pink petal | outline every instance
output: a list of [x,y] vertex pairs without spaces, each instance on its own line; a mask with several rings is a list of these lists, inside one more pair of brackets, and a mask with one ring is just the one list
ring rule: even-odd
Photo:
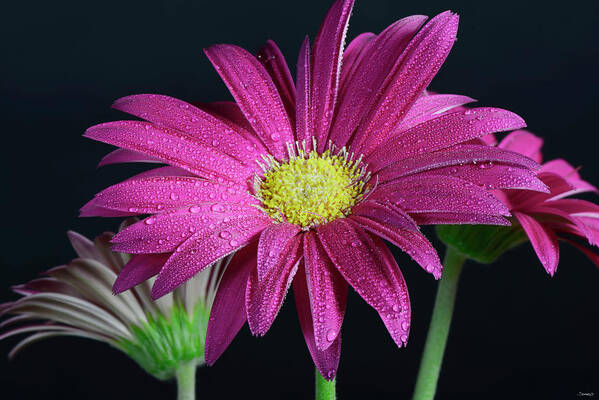
[[414,103],[395,130],[397,132],[406,130],[428,120],[435,118],[439,115],[454,109],[457,107],[476,101],[470,97],[457,95],[445,94],[427,94],[419,97]]
[[282,253],[286,248],[287,244],[299,233],[300,229],[297,225],[285,223],[280,224],[274,224],[263,230],[260,236],[257,253],[257,258],[258,262],[257,273],[258,279],[262,280],[267,273],[278,263]]
[[90,127],[83,136],[99,141],[146,154],[159,159],[166,163],[179,167],[198,175],[209,178],[218,176],[240,182],[245,180],[253,172],[246,167],[242,166],[240,162],[224,154],[214,147],[210,147],[199,142],[191,135],[170,129],[156,126],[149,123],[136,121],[116,121]]
[[144,154],[137,152],[129,150],[123,149],[117,149],[103,157],[98,166],[99,167],[112,164],[123,163],[137,162],[150,163],[162,163],[162,161],[156,158],[148,156]]
[[367,49],[370,42],[378,36],[371,32],[366,32],[360,34],[350,42],[343,53],[341,74],[340,83],[340,90],[343,91],[346,86],[346,82],[351,82],[360,60],[364,55],[366,49]]
[[422,173],[420,176],[425,176],[434,175],[438,176],[447,175],[467,181],[484,188],[488,190],[495,189],[508,189],[531,190],[545,193],[549,191],[546,185],[537,177],[535,173],[525,168],[523,168],[486,162],[475,165],[466,165],[454,167],[448,167],[440,168]]
[[305,141],[307,150],[312,149],[312,140],[313,132],[312,125],[311,92],[311,75],[310,52],[310,46],[309,39],[307,36],[303,43],[298,57],[297,78],[296,121],[296,136],[299,143]]
[[577,235],[587,239],[592,244],[597,244],[599,241],[599,231],[594,228],[593,225],[588,223],[589,221],[598,222],[599,214],[595,214],[594,218],[586,218],[582,216],[573,215],[568,212],[568,207],[556,203],[565,200],[559,200],[541,203],[534,207],[532,207],[528,213],[536,215],[543,214],[541,218],[549,216],[551,218],[544,224],[549,228],[559,231],[563,231]]
[[546,206],[555,207],[569,214],[575,214],[593,215],[599,219],[599,205],[593,203],[589,201],[578,199],[559,199],[545,204]]
[[213,365],[226,349],[232,341],[246,321],[245,298],[245,288],[250,271],[256,269],[256,250],[257,241],[238,251],[227,266],[218,286],[217,292],[212,305],[206,336],[205,349],[205,360],[208,365]]
[[217,226],[210,232],[199,231],[178,247],[166,263],[158,275],[152,289],[152,298],[156,299],[170,292],[214,262],[236,251],[254,240],[261,231],[271,224],[270,218],[265,217],[235,219]]
[[438,71],[449,53],[455,40],[458,26],[458,16],[447,11],[435,17],[420,30],[408,45],[389,73],[377,94],[375,102],[368,115],[363,121],[357,131],[352,144],[354,151],[366,153],[383,140],[391,135],[394,129],[405,116],[411,106],[426,88]]
[[178,167],[168,166],[164,166],[162,167],[154,168],[140,173],[129,178],[128,180],[134,180],[145,179],[155,177],[165,177],[163,176],[175,177],[184,176],[189,177],[193,177],[197,178],[197,176],[185,170]]
[[425,212],[421,213],[417,213],[412,215],[413,220],[420,225],[460,224],[483,225],[494,225],[511,226],[510,222],[505,217],[481,214],[467,213],[441,212]]
[[366,302],[376,309],[396,344],[401,347],[406,344],[410,325],[410,303],[407,288],[402,275],[392,255],[381,240],[369,235],[350,219],[338,219],[330,223],[317,227],[317,234],[327,253],[341,274]]
[[330,347],[340,333],[346,306],[348,289],[348,285],[336,269],[326,252],[312,231],[307,231],[304,236],[304,263],[310,301],[314,331],[314,339],[318,350],[323,351]]
[[577,169],[570,164],[566,161],[562,159],[555,159],[547,162],[542,165],[540,172],[544,172],[553,173],[558,175],[563,178],[567,179],[569,178],[580,179]]
[[411,217],[400,209],[396,207],[388,201],[384,200],[380,201],[381,202],[367,199],[361,202],[352,209],[352,215],[355,215],[368,218],[375,221],[385,222],[394,226],[397,228],[418,232],[419,230],[418,226]]
[[430,176],[416,175],[406,177],[378,187],[369,198],[373,200],[389,201],[413,217],[412,213],[431,212],[443,212],[481,214],[500,216],[510,214],[506,206],[489,192],[476,185],[460,179],[447,176]]
[[123,252],[135,254],[164,253],[175,251],[180,244],[193,236],[208,234],[232,221],[245,221],[249,219],[265,218],[262,212],[253,207],[242,205],[235,205],[216,203],[191,206],[186,208],[173,210],[149,217],[126,228],[112,238],[113,250]]
[[513,151],[524,155],[540,163],[542,159],[541,149],[543,144],[543,139],[525,130],[517,130],[507,135],[498,145],[498,147]]
[[293,127],[295,123],[295,88],[289,68],[282,53],[274,41],[268,40],[265,45],[257,54],[257,58],[264,66],[271,77],[282,100]]
[[264,67],[258,60],[245,50],[234,45],[213,45],[204,51],[227,86],[251,125],[262,141],[273,155],[280,159],[287,159],[286,143],[294,140],[293,130],[283,103],[275,85]]
[[345,81],[340,93],[339,106],[333,127],[329,137],[339,148],[346,144],[362,119],[381,93],[379,91],[397,59],[401,57],[403,51],[414,35],[426,20],[426,16],[411,16],[396,22],[388,27],[373,40],[368,43],[368,47],[362,52],[358,62],[353,69],[353,77]]
[[377,170],[394,162],[419,154],[441,150],[484,135],[489,133],[515,129],[525,126],[524,121],[518,116],[508,111],[494,108],[478,108],[460,112],[444,114],[434,119],[425,122],[387,140],[366,156],[365,160],[373,170]]
[[322,153],[326,144],[326,140],[333,116],[334,108],[338,93],[344,43],[350,15],[354,4],[354,0],[337,0],[328,12],[316,37],[313,47],[312,84],[311,97],[313,111],[314,131],[319,146],[318,150]]
[[490,146],[496,146],[498,143],[496,138],[494,134],[488,134],[476,139],[472,140],[478,143],[475,144],[482,144]]
[[[539,173],[551,173],[559,175],[567,181],[576,191],[567,195],[570,195],[575,193],[590,192],[598,193],[599,191],[596,187],[585,181],[581,178],[578,172],[578,168],[575,168],[563,159],[555,159],[543,164]],[[563,195],[559,197],[565,197]]]
[[220,184],[216,181],[212,181],[189,177],[158,176],[156,177],[128,180],[110,187],[97,194],[95,200],[96,206],[118,211],[130,212],[134,211],[140,214],[148,214],[159,213],[170,209],[196,205],[208,202],[244,203],[249,204],[256,202],[248,195],[246,187],[229,182]]
[[218,102],[212,102],[208,103],[194,102],[195,106],[212,115],[231,127],[236,132],[252,143],[254,147],[258,148],[260,153],[267,153],[266,149],[261,141],[254,131],[252,127],[239,107],[234,101],[220,101]]
[[532,160],[517,153],[489,146],[473,145],[458,145],[438,152],[419,154],[399,161],[383,168],[377,175],[379,179],[379,183],[383,183],[394,179],[400,177],[445,167],[454,167],[466,164],[477,164],[478,169],[486,169],[487,162],[500,163],[530,169],[535,169],[540,168],[538,164]]
[[536,175],[549,189],[549,193],[542,193],[517,190],[512,191],[508,189],[504,192],[508,199],[511,208],[521,210],[528,210],[546,201],[555,200],[583,191],[575,188],[568,180],[554,173],[546,172],[541,172]]
[[432,274],[438,280],[441,276],[443,267],[436,251],[424,235],[419,232],[403,229],[391,224],[384,220],[358,216],[349,217],[363,228],[384,239],[394,244],[409,255],[426,271]]
[[341,348],[341,338],[339,334],[330,346],[326,350],[322,351],[317,348],[315,339],[309,291],[307,286],[305,269],[302,262],[300,265],[297,276],[293,281],[293,289],[298,317],[300,324],[308,349],[315,364],[321,375],[330,381],[335,377],[338,367]]
[[231,125],[226,124],[217,118],[186,102],[169,96],[150,94],[143,94],[124,97],[115,101],[112,107],[119,110],[144,119],[161,127],[167,128],[186,133],[197,141],[207,146],[212,146],[221,152],[255,167],[254,161],[260,153],[261,148],[255,148],[251,143],[244,139],[245,132],[238,133],[231,129]]
[[80,208],[80,217],[98,217],[96,216],[105,217],[119,217],[132,216],[137,215],[137,212],[125,212],[110,210],[101,207],[95,206],[95,199],[93,199]]
[[552,276],[554,275],[559,261],[559,247],[555,233],[538,222],[532,216],[516,211],[512,214],[517,218],[528,237],[538,257],[546,271]]
[[153,254],[149,255],[141,254],[139,255],[134,255],[119,274],[113,286],[113,293],[117,294],[130,289],[137,285],[158,274],[170,256],[170,254]]
[[249,277],[246,290],[246,299],[247,319],[251,332],[255,335],[263,335],[268,331],[280,309],[288,289],[296,273],[302,254],[301,243],[302,245],[302,235],[297,235],[287,242],[287,244],[277,259],[277,263],[267,270],[263,278],[259,279],[257,269],[251,271]]

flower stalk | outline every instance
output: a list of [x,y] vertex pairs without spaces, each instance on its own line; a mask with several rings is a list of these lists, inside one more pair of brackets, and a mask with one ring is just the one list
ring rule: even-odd
[[334,378],[329,381],[324,378],[316,368],[315,371],[315,400],[336,400],[336,379]]
[[177,383],[177,392],[178,390],[177,399],[180,400],[195,400],[195,382],[196,368],[197,364],[195,360],[194,360],[181,364],[177,369],[175,374]]
[[413,400],[430,400],[434,398],[450,327],[455,301],[460,273],[466,258],[448,245],[445,257],[443,275],[439,283],[437,294],[419,371],[416,384]]

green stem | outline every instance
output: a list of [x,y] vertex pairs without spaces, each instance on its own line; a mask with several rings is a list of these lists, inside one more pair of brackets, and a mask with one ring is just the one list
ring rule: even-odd
[[434,399],[442,362],[450,327],[460,273],[466,258],[451,247],[447,247],[444,263],[443,274],[439,284],[432,317],[418,375],[413,400],[430,400]]
[[196,359],[188,362],[181,364],[176,371],[176,378],[178,391],[177,400],[195,400],[195,385],[196,365],[197,367]]
[[322,377],[322,376],[318,370],[319,369],[315,369],[315,400],[335,400],[336,398],[335,379],[328,381]]

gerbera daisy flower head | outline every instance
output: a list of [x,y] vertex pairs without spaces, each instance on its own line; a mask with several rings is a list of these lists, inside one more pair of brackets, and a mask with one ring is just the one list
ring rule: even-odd
[[[594,263],[599,266],[599,254],[585,246],[584,242],[592,246],[599,246],[599,206],[589,201],[569,197],[580,193],[591,192],[597,193],[597,188],[581,178],[578,170],[563,159],[555,159],[543,163],[537,173],[538,177],[550,190],[545,193],[514,189],[507,189],[493,192],[509,209],[513,216],[511,227],[453,226],[443,226],[437,228],[440,238],[449,245],[471,258],[482,263],[491,263],[505,251],[522,243],[529,241],[547,273],[553,276],[556,271],[559,260],[559,240],[572,244],[586,255]],[[518,152],[540,163],[543,161],[541,150],[543,139],[525,130],[518,130],[511,133],[498,143],[496,147]],[[485,141],[492,144],[496,141],[489,136]]]
[[[489,107],[466,110],[456,108],[473,100],[465,96],[428,93],[426,89],[447,56],[456,38],[458,16],[447,11],[426,22],[425,16],[412,16],[397,21],[379,34],[361,33],[343,50],[353,1],[339,0],[331,7],[312,46],[307,37],[301,46],[295,83],[280,51],[271,40],[255,56],[238,46],[219,44],[204,50],[236,101],[194,105],[163,95],[136,95],[117,100],[113,107],[145,120],[104,123],[87,129],[85,137],[121,147],[104,158],[101,164],[124,162],[158,162],[167,164],[105,189],[81,209],[83,216],[151,215],[113,237],[114,249],[154,259],[151,267],[127,266],[114,287],[118,293],[158,273],[151,295],[161,297],[223,257],[235,253],[221,281],[209,321],[206,358],[210,364],[217,359],[247,320],[252,333],[262,335],[269,329],[280,308],[288,288],[293,285],[300,322],[309,350],[322,375],[331,380],[335,374],[340,350],[340,333],[349,285],[377,311],[398,347],[406,344],[410,325],[410,305],[406,285],[400,270],[382,239],[389,241],[407,253],[437,279],[443,270],[435,250],[419,230],[419,224],[507,224],[508,208],[485,189],[513,187],[546,190],[531,170],[539,166],[533,160],[508,150],[490,147],[473,140],[489,133],[522,128],[525,121],[509,111]],[[494,169],[478,168],[485,162],[494,162]]]
[[[43,277],[12,287],[22,297],[16,301],[0,304],[0,316],[11,316],[0,323],[0,340],[19,335],[26,335],[10,352],[9,357],[13,357],[32,343],[55,336],[81,337],[104,342],[128,355],[150,374],[161,380],[172,378],[183,363],[204,364],[204,347],[209,313],[218,281],[223,270],[226,260],[221,261],[211,269],[197,275],[176,290],[156,301],[150,298],[150,282],[143,282],[130,291],[114,296],[111,289],[116,278],[130,258],[127,254],[112,252],[109,241],[114,234],[106,233],[96,238],[94,242],[75,232],[69,232],[68,236],[79,257],[66,264],[48,270]],[[138,258],[130,263],[144,263],[143,258]]]

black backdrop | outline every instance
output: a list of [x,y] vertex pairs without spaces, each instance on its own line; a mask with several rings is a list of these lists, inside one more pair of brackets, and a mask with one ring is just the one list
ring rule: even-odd
[[[299,44],[307,32],[313,38],[330,1],[157,1],[129,2],[106,0],[99,2],[62,1],[5,3],[0,18],[0,73],[4,195],[0,197],[3,211],[0,292],[2,302],[15,298],[7,286],[34,278],[40,272],[74,257],[63,232],[71,228],[89,236],[116,228],[118,220],[77,218],[78,208],[99,190],[140,170],[130,166],[94,167],[110,147],[80,137],[87,126],[125,117],[108,106],[123,95],[148,92],[166,94],[190,101],[216,101],[230,97],[201,50],[214,42],[234,43],[255,51],[269,38],[277,40],[294,71]],[[459,38],[445,65],[431,85],[435,91],[470,95],[484,104],[508,108],[525,117],[531,130],[546,137],[546,157],[565,157],[576,165],[584,164],[583,176],[599,185],[597,122],[599,7],[595,1],[569,1],[554,7],[543,1],[410,1],[358,0],[350,26],[349,39],[364,31],[379,31],[400,17],[417,13],[432,15],[449,8],[461,14]],[[599,393],[597,327],[599,270],[577,252],[563,246],[560,266],[553,280],[546,275],[528,245],[504,256],[495,266],[467,265],[461,282],[453,328],[440,381],[438,399],[469,398],[577,398],[582,391]],[[0,341],[0,382],[3,398],[95,399],[174,398],[175,386],[154,381],[120,353],[100,344],[69,338],[52,340],[34,345],[11,362],[2,359],[16,340]],[[396,254],[410,290],[413,307],[413,323],[408,349],[396,349],[375,312],[353,293],[350,297],[344,329],[338,388],[340,399],[406,399],[412,391],[437,283],[403,255]],[[270,332],[258,340],[245,328],[216,365],[198,372],[198,398],[310,399],[313,368],[298,325],[291,295]]]

